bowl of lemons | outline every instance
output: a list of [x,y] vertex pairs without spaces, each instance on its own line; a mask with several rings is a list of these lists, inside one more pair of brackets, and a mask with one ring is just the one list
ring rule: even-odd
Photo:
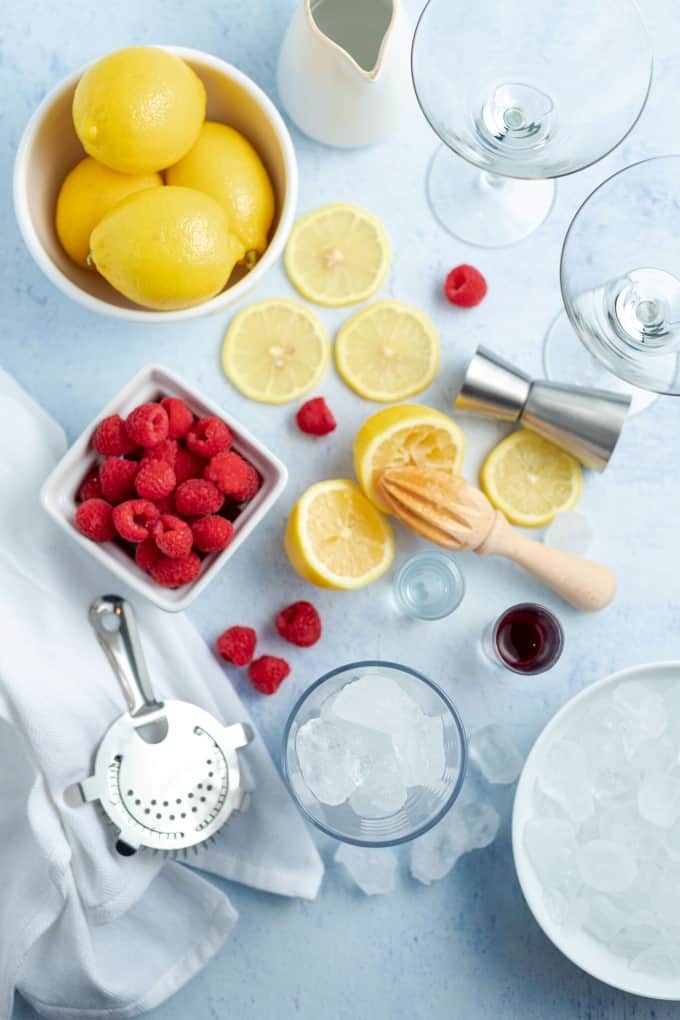
[[29,251],[48,278],[69,297],[102,314],[134,321],[177,321],[217,312],[244,298],[282,253],[293,221],[297,197],[297,167],[292,142],[282,118],[265,93],[240,70],[209,54],[181,47],[138,46],[115,51],[69,77],[48,94],[28,122],[18,148],[14,172],[14,199],[17,221]]

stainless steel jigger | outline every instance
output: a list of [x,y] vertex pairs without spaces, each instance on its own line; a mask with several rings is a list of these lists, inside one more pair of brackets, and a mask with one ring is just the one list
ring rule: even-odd
[[522,425],[543,436],[574,456],[586,466],[597,471],[603,471],[610,459],[622,430],[632,399],[627,395],[540,380],[536,381],[483,346],[479,346],[469,365],[461,388],[455,402],[456,409]]

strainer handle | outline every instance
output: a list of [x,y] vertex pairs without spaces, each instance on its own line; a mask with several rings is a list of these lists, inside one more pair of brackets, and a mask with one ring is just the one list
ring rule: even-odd
[[94,600],[89,611],[89,620],[95,631],[98,641],[111,665],[123,691],[131,717],[139,717],[162,708],[162,704],[155,700],[141,645],[132,606],[120,596],[108,595]]

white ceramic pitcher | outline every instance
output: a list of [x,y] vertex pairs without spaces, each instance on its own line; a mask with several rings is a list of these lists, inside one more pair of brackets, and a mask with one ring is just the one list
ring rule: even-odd
[[299,0],[299,4],[284,39],[278,63],[278,88],[281,102],[293,120],[304,133],[325,144],[344,147],[363,146],[383,140],[393,132],[412,103],[410,64],[411,33],[403,8],[403,0]]

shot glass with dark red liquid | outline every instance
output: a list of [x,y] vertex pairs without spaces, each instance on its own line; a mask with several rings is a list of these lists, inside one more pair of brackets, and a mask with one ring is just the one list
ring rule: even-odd
[[552,668],[560,658],[564,644],[563,630],[557,618],[546,608],[537,604],[526,603],[513,606],[505,611],[496,621],[489,625],[482,638],[482,647],[487,657],[496,664],[518,674],[527,675],[539,674]]

